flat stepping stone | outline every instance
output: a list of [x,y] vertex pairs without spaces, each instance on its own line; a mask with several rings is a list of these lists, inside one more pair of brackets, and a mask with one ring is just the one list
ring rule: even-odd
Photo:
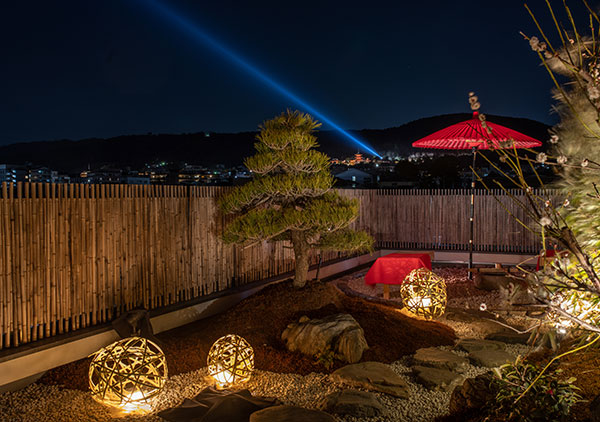
[[527,344],[530,337],[530,333],[525,333],[523,334],[512,331],[502,331],[488,334],[485,338],[487,340],[497,341],[509,344]]
[[468,354],[469,359],[474,365],[478,366],[491,368],[500,366],[504,364],[509,363],[514,361],[514,357],[505,351],[503,350],[486,349],[482,350],[476,350]]
[[465,310],[461,309],[447,308],[445,313],[442,318],[450,321],[461,322],[465,322],[469,323],[481,320],[483,312],[474,310]]
[[401,398],[409,398],[409,391],[407,383],[398,375],[388,365],[377,362],[363,362],[357,364],[347,365],[333,372],[330,376],[330,380],[334,382],[339,382],[354,387],[363,388],[372,391],[380,392]]
[[438,391],[452,391],[455,387],[463,382],[464,378],[463,376],[454,372],[444,369],[420,366],[416,366],[412,368],[418,382],[427,388]]
[[505,319],[496,316],[487,311],[481,311],[472,309],[468,310],[459,310],[455,308],[447,309],[445,315],[439,319],[441,322],[448,321],[452,321],[468,323],[475,331],[487,334],[500,331],[503,328],[496,322],[506,323]]
[[250,415],[249,422],[305,422],[309,421],[314,422],[336,422],[335,418],[327,413],[318,410],[308,409],[294,406],[282,405],[267,408],[253,413]]
[[426,348],[418,349],[413,357],[415,365],[432,367],[435,368],[451,370],[460,370],[466,367],[469,362],[466,358],[458,355],[449,351],[439,349],[435,347]]
[[386,411],[379,401],[374,393],[357,390],[343,390],[343,391],[332,393],[325,398],[322,408],[329,413],[343,415],[350,415],[361,418],[366,417],[374,417],[386,415]]
[[477,339],[462,339],[457,342],[456,347],[460,350],[470,353],[475,351],[486,350],[505,350],[505,344],[501,342],[497,341]]

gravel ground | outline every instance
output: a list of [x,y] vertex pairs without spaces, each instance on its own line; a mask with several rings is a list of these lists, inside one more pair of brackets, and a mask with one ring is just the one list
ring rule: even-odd
[[[448,301],[447,306],[468,309],[479,309],[481,304],[485,303],[489,309],[498,309],[502,307],[504,303],[504,299],[498,290],[490,292],[478,289],[474,285],[467,277],[467,272],[465,268],[461,267],[434,267],[433,272],[442,277],[446,282],[448,294]],[[365,284],[364,278],[367,272],[366,269],[338,279],[346,284],[353,290],[364,295],[380,298],[383,298],[383,284],[369,285]],[[390,291],[390,301],[398,303],[402,303],[399,293],[400,288],[399,285],[389,285]]]
[[[165,422],[154,414],[143,416],[128,416],[120,417],[92,399],[88,392],[64,389],[56,386],[33,384],[19,391],[0,395],[0,421],[15,422],[81,422],[114,421]],[[431,391],[414,382],[410,367],[410,357],[405,357],[391,365],[392,369],[407,381],[411,395],[408,400],[377,393],[379,400],[387,409],[389,413],[387,417],[359,418],[349,416],[336,419],[341,422],[425,422],[446,414],[451,393]],[[312,373],[306,376],[291,374],[280,374],[256,370],[247,387],[255,396],[276,397],[283,403],[308,408],[318,408],[324,397],[333,392],[344,389],[343,385],[331,382],[326,374]],[[192,398],[209,385],[205,367],[199,370],[175,376],[169,379],[156,404],[157,411],[178,405],[185,398]],[[474,377],[490,369],[469,365],[463,374],[468,377]],[[526,346],[507,345],[507,351],[515,356],[526,352]],[[464,352],[452,350],[455,353],[464,357]],[[450,346],[442,346],[441,349],[451,350]]]
[[[0,421],[23,422],[57,422],[128,421],[161,422],[165,420],[153,414],[142,416],[122,416],[93,400],[88,392],[67,389],[52,385],[34,384],[16,392],[0,394]],[[375,418],[359,418],[348,416],[336,420],[351,422],[425,422],[446,414],[451,393],[431,391],[414,382],[410,367],[410,356],[390,364],[392,369],[407,381],[411,395],[408,400],[377,393],[380,402],[387,408],[388,416]],[[327,374],[311,373],[305,376],[261,371],[256,371],[247,386],[254,396],[277,397],[282,403],[309,408],[318,408],[324,397],[333,392],[343,389],[343,385],[331,382]],[[478,309],[484,302],[492,313],[503,306],[503,299],[498,292],[487,292],[476,289],[466,277],[466,269],[455,267],[434,268],[435,272],[446,280],[448,288],[449,306],[465,309]],[[157,411],[178,405],[185,398],[192,398],[210,384],[205,369],[173,376],[168,380],[164,391],[159,397],[156,404]],[[375,287],[364,285],[365,270],[341,278],[351,289],[368,296],[383,297],[382,284]],[[474,329],[472,324],[453,321],[443,321],[454,329],[458,337],[481,337],[481,333]],[[506,350],[515,356],[527,354],[528,347],[520,345],[507,345]],[[490,370],[469,365],[463,375],[473,377]],[[396,293],[399,287],[392,286],[392,301],[402,302]],[[462,356],[467,354],[448,346],[441,347]],[[512,323],[522,326],[526,323],[518,318],[508,319]]]
[[[466,267],[451,267],[447,266],[439,267],[434,266],[433,272],[440,276],[446,281],[448,298],[447,307],[466,310],[479,310],[483,303],[489,318],[493,319],[495,315],[499,315],[511,326],[521,330],[528,328],[536,324],[536,320],[515,312],[507,311],[510,307],[507,303],[506,299],[500,291],[487,291],[478,289],[468,277]],[[337,281],[346,283],[349,288],[363,295],[374,297],[379,299],[383,299],[383,285],[378,283],[374,286],[365,284],[364,278],[368,270],[362,270],[341,278]],[[476,324],[446,319],[442,317],[440,321],[451,327],[459,338],[484,338],[488,331],[483,330]],[[399,294],[399,286],[390,284],[390,302],[399,304],[403,303]],[[501,325],[496,324],[499,331],[503,329]],[[491,327],[495,324],[490,322]]]

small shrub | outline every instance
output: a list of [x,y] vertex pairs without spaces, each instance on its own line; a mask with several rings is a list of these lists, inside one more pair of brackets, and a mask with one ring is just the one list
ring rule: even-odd
[[322,364],[325,368],[329,370],[333,365],[335,358],[335,352],[328,346],[324,351],[319,354],[315,355],[316,362]]
[[[515,363],[504,365],[495,370],[495,376],[491,387],[497,392],[495,402],[490,404],[488,421],[498,416],[507,421],[522,421],[527,422],[550,421],[566,421],[570,410],[573,405],[581,400],[581,396],[575,392],[580,389],[574,385],[575,378],[560,379],[562,370],[558,369],[542,374],[530,389],[531,384],[540,373],[540,369],[531,363],[527,363],[519,358]],[[528,388],[530,388],[523,396],[519,398]]]

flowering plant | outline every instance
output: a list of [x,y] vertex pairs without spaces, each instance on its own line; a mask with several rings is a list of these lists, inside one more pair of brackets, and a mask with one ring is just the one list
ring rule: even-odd
[[[538,378],[539,370],[535,365],[526,362],[519,358],[515,363],[507,364],[495,369],[491,388],[496,392],[496,400],[489,404],[488,412],[490,416],[485,420],[490,420],[491,416],[502,415],[503,420],[531,422],[544,421],[556,421],[567,420],[571,407],[576,403],[581,400],[581,396],[577,393],[578,388],[573,384],[576,380],[575,378],[561,378],[562,370],[558,369],[544,373]],[[529,390],[527,395],[522,395],[525,390]]]
[[[549,319],[560,333],[575,327],[600,334],[600,167],[600,43],[594,37],[600,25],[600,17],[588,6],[591,37],[582,36],[567,5],[564,6],[569,25],[561,26],[557,20],[558,12],[547,2],[551,15],[555,18],[560,44],[553,43],[538,24],[541,38],[523,35],[550,75],[556,86],[554,94],[559,103],[556,108],[561,118],[560,123],[551,130],[549,139],[550,149],[544,153],[526,149],[521,153],[515,148],[495,149],[504,168],[482,155],[502,176],[501,180],[493,180],[494,186],[490,186],[478,175],[479,181],[488,189],[499,187],[515,201],[525,213],[525,219],[514,216],[525,229],[540,235],[543,251],[559,248],[555,261],[540,272],[532,272],[521,266],[528,283],[538,302],[547,307]],[[559,191],[558,196],[544,193],[544,184],[536,169],[540,166],[552,167],[560,180],[552,186]],[[541,192],[532,188],[526,179],[524,169],[531,169],[542,188]],[[557,74],[570,79],[567,84],[559,84]],[[513,195],[510,188],[518,188],[523,195]],[[531,10],[527,8],[537,26],[537,20]]]

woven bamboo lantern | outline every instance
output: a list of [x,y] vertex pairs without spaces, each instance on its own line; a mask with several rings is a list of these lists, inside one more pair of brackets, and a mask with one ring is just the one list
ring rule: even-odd
[[254,351],[250,344],[243,338],[234,334],[230,334],[218,339],[212,346],[208,354],[207,362],[209,375],[213,377],[216,382],[218,388],[222,389],[227,388],[235,384],[239,384],[247,382],[250,378],[254,368]]
[[406,309],[415,315],[427,319],[432,319],[441,316],[445,310],[447,299],[446,284],[443,279],[431,271],[425,268],[421,268],[411,271],[402,284],[400,289],[403,303]]
[[96,352],[89,368],[89,383],[93,398],[101,403],[117,408],[126,413],[147,413],[151,411],[155,399],[162,389],[167,379],[167,368],[165,355],[159,347],[151,341],[140,337],[130,337],[116,342]]

